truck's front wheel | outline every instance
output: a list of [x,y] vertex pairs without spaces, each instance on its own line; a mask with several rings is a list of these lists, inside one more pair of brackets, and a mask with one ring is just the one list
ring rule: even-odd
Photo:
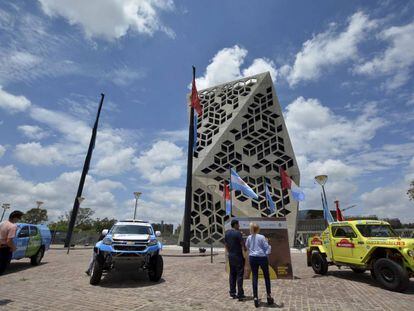
[[98,285],[101,279],[103,270],[103,266],[95,259],[93,263],[93,266],[91,270],[90,280],[90,284],[93,285]]
[[407,272],[402,266],[395,262],[389,259],[385,258],[381,258],[376,261],[374,265],[374,272],[376,279],[384,288],[393,291],[403,292],[408,286],[409,284],[409,277]]
[[157,254],[158,255],[153,256],[150,262],[150,265],[148,273],[149,279],[154,282],[158,282],[161,278],[163,271],[163,259],[161,255]]
[[328,263],[325,256],[324,256],[319,252],[313,252],[311,256],[311,264],[314,271],[317,274],[325,275],[327,273],[328,269]]

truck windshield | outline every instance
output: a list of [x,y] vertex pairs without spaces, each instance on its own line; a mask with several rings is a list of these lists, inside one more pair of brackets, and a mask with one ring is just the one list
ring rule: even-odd
[[112,234],[151,234],[151,230],[150,227],[146,226],[130,225],[115,225],[112,230]]
[[365,237],[398,237],[398,236],[392,228],[391,226],[387,225],[357,225],[357,227],[361,234]]

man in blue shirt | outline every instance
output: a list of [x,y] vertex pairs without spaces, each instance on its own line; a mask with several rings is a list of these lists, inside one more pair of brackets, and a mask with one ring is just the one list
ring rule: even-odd
[[[243,250],[245,250],[245,246],[243,240],[241,232],[239,230],[239,224],[238,220],[234,219],[231,222],[231,230],[226,231],[224,240],[226,249],[228,254],[228,258],[230,269],[229,274],[230,296],[234,299],[238,298],[240,301],[246,298],[245,297],[243,287],[243,282],[244,268],[245,260],[243,256]],[[236,293],[236,281],[237,283],[237,296]]]

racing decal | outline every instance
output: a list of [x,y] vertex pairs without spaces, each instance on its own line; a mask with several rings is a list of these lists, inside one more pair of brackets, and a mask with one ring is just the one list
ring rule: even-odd
[[405,246],[405,242],[403,241],[387,241],[375,240],[371,240],[366,242],[367,244],[380,245],[390,245],[401,246]]
[[337,247],[351,248],[355,248],[355,244],[350,241],[347,239],[342,239],[337,243],[336,244]]
[[316,237],[311,240],[311,245],[322,245],[322,241],[318,238]]

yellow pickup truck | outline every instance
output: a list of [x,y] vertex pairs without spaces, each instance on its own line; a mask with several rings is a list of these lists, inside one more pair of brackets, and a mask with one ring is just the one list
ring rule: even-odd
[[348,266],[356,273],[363,273],[370,269],[372,277],[378,281],[385,289],[402,292],[409,286],[409,278],[414,276],[414,238],[400,238],[388,223],[383,221],[369,220],[355,220],[349,221],[334,222],[328,225],[327,229],[319,236],[309,237],[307,251],[307,265],[312,267],[315,273],[323,275],[327,273],[329,265],[344,266]]

